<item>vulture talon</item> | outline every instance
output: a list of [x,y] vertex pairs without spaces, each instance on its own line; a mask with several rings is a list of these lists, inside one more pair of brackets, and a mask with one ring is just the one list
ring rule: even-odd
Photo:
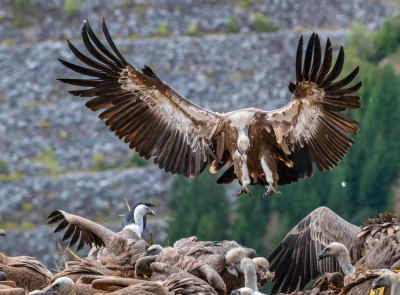
[[246,187],[241,187],[241,189],[235,194],[233,195],[236,197],[237,197],[243,194],[247,194],[250,197],[252,197],[252,194],[250,190]]
[[268,191],[264,192],[263,196],[265,197],[269,197],[268,198],[272,196],[273,193],[278,194],[282,193],[281,192],[276,190],[272,184],[267,186],[266,185],[267,190]]

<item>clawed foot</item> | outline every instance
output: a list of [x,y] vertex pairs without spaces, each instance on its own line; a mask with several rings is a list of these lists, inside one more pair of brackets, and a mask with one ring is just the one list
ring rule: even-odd
[[235,195],[236,197],[244,193],[248,195],[248,196],[252,196],[252,194],[250,190],[246,187],[241,187],[241,188]]
[[263,196],[266,197],[271,197],[271,196],[273,193],[280,194],[280,191],[277,191],[275,187],[274,189],[274,187],[271,183],[271,185],[266,186],[267,190],[268,191],[264,192]]

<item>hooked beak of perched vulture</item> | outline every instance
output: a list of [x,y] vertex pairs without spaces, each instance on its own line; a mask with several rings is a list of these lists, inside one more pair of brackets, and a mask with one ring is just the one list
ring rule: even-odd
[[265,196],[279,192],[276,187],[312,177],[314,163],[320,171],[329,171],[339,163],[353,143],[349,133],[358,134],[357,122],[341,112],[361,107],[360,97],[353,94],[362,86],[361,81],[349,87],[358,73],[358,67],[339,81],[344,63],[344,49],[340,47],[336,62],[332,67],[333,51],[329,38],[322,51],[319,35],[312,33],[303,58],[303,36],[299,39],[294,69],[296,81],[289,83],[289,91],[293,94],[287,105],[277,110],[265,110],[249,108],[220,113],[208,110],[194,104],[182,96],[158,77],[150,67],[146,66],[139,70],[127,62],[115,45],[103,19],[103,31],[108,47],[100,41],[87,21],[82,26],[82,40],[89,54],[84,54],[68,41],[69,50],[85,65],[78,65],[60,59],[61,63],[69,69],[94,79],[58,79],[62,82],[84,88],[68,91],[74,96],[89,98],[85,105],[93,111],[103,110],[99,116],[116,136],[146,159],[152,158],[156,165],[168,172],[190,178],[197,177],[209,165],[212,173],[225,169],[217,183],[229,183],[237,179],[242,186],[238,194],[245,193],[251,195],[249,185],[261,185],[266,188]]

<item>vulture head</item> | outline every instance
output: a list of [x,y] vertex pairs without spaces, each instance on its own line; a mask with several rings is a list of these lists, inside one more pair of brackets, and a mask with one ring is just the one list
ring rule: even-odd
[[354,266],[352,265],[348,249],[342,244],[337,242],[332,242],[324,249],[318,254],[318,260],[320,260],[329,257],[333,257],[337,259],[342,270],[345,275],[348,275],[354,272]]
[[349,255],[347,248],[342,244],[337,242],[332,242],[324,249],[318,254],[318,260],[321,260],[328,257],[333,257],[337,258],[341,256]]
[[71,294],[72,286],[74,285],[74,281],[68,277],[61,277],[57,279],[49,286],[40,291],[38,290],[28,293],[32,295],[35,294],[55,294],[66,295]]
[[372,285],[372,289],[374,289],[382,287],[390,287],[392,292],[391,294],[397,294],[400,290],[400,273],[389,272],[382,275],[373,281]]
[[151,246],[143,253],[142,257],[143,256],[151,256],[160,254],[163,249],[163,247],[162,246],[158,244],[155,244]]
[[155,216],[155,212],[150,208],[155,206],[154,205],[149,203],[142,203],[140,202],[133,207],[125,217],[123,223],[123,227],[130,224],[143,224],[145,229],[146,221],[146,216],[149,215]]
[[226,266],[228,272],[237,277],[239,276],[239,273],[242,273],[240,266],[240,263],[243,258],[252,258],[256,257],[256,251],[250,248],[238,247],[230,250],[225,254]]
[[275,273],[269,271],[269,262],[266,258],[262,257],[257,257],[252,259],[255,265],[257,274],[257,281],[259,285],[259,287],[263,287],[268,281],[272,281],[275,277]]

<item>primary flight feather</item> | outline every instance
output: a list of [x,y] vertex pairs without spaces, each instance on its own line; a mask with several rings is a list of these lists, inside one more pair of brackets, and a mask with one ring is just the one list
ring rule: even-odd
[[139,71],[127,62],[116,47],[103,20],[103,31],[110,50],[96,37],[88,22],[84,23],[82,30],[82,39],[91,57],[82,53],[68,41],[68,45],[72,52],[85,66],[76,65],[60,59],[63,65],[78,73],[91,77],[91,79],[58,79],[64,83],[85,87],[84,89],[70,91],[71,95],[91,98],[85,105],[93,111],[104,110],[98,117],[121,139],[146,159],[153,157],[156,164],[165,171],[191,178],[196,177],[211,163],[210,170],[213,174],[225,167],[227,167],[217,183],[229,183],[237,178],[241,186],[239,193],[251,194],[247,186],[253,184],[260,184],[266,187],[266,196],[276,192],[278,184],[286,184],[310,177],[313,172],[313,163],[322,171],[330,170],[340,162],[354,141],[348,136],[350,132],[357,134],[359,130],[356,121],[340,113],[347,109],[355,109],[361,107],[360,96],[351,95],[361,87],[361,81],[348,88],[358,72],[358,67],[343,79],[336,81],[342,70],[344,59],[344,52],[341,46],[335,65],[332,69],[332,47],[328,38],[323,58],[318,34],[312,34],[308,43],[303,61],[303,37],[299,41],[296,58],[296,83],[289,83],[289,89],[292,94],[292,99],[285,107],[271,111],[249,108],[223,113],[213,112],[200,107],[187,100],[158,78],[152,70],[146,66]]

